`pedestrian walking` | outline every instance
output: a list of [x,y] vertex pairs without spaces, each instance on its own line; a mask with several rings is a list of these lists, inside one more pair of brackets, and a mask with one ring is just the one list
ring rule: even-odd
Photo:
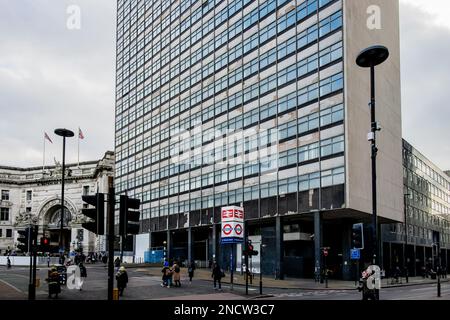
[[217,290],[217,288],[216,284],[218,283],[218,289],[221,290],[221,279],[225,276],[224,272],[220,267],[220,266],[216,261],[213,265],[212,273],[211,277],[213,278],[214,282],[214,289]]
[[11,269],[11,261],[8,255],[7,257],[7,269]]
[[163,265],[163,267],[161,271],[162,273],[162,282],[161,286],[163,287],[167,287],[168,285],[168,274],[170,270],[169,266],[169,262],[167,261],[165,261]]
[[115,268],[116,268],[116,272],[120,271],[119,270],[121,261],[119,257],[117,257],[114,262]]
[[48,279],[47,277],[48,285],[48,298],[52,298],[53,293],[54,294],[56,299],[57,297],[58,299],[58,295],[61,291],[60,284],[60,276],[57,270],[56,266],[52,266],[48,273]]
[[124,266],[121,266],[116,274],[117,286],[119,290],[119,295],[122,296],[123,296],[123,292],[127,285],[128,281],[128,275],[126,271]]
[[50,262],[51,258],[50,260],[50,254],[48,254],[47,259],[47,265],[49,269],[50,267]]
[[192,279],[194,276],[194,272],[196,268],[195,263],[194,261],[193,261],[189,263],[188,272],[189,279],[190,283],[192,283]]
[[81,280],[79,289],[80,291],[82,290],[82,286],[84,282],[87,277],[87,270],[83,263],[81,261],[78,266],[79,266],[80,270],[80,274]]
[[173,272],[173,276],[174,286],[177,287],[181,287],[181,281],[180,283],[181,277],[181,269],[177,262],[175,262],[172,268]]

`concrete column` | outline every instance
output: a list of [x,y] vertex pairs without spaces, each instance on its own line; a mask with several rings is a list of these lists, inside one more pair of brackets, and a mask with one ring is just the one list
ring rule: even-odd
[[279,279],[282,280],[284,279],[284,262],[284,253],[283,232],[283,224],[282,217],[278,216],[276,217],[275,226],[275,235],[276,257],[276,270],[278,270]]
[[322,263],[322,253],[321,255],[322,241],[323,238],[322,233],[322,222],[321,213],[322,212],[318,211],[314,213],[314,248],[315,258],[314,262],[315,272],[316,275],[321,275]]
[[389,255],[390,257],[389,261],[390,259],[389,268],[389,273],[392,269],[392,264],[393,260],[392,251],[392,242],[389,242]]
[[149,232],[149,249],[147,250],[151,251],[152,245],[152,234],[153,234],[150,230]]
[[170,261],[171,255],[171,253],[172,239],[170,230],[167,230],[166,234],[166,257],[168,261]]
[[192,229],[190,226],[188,229],[188,260],[191,264],[193,257],[193,238]]
[[426,248],[424,244],[423,249],[423,265],[425,268],[427,264],[426,253]]
[[211,252],[213,260],[216,258],[217,258],[217,225],[215,224],[213,224],[212,233],[212,248]]
[[414,245],[414,261],[413,259],[414,263],[413,261],[414,265],[413,264],[414,268],[414,275],[416,278],[417,274],[417,265],[416,258],[417,260],[416,251],[416,245]]
[[350,255],[351,243],[351,232],[352,225],[343,224],[343,228],[342,245],[343,250],[342,255],[342,275],[344,280],[350,281],[354,279],[354,275],[352,273],[351,266],[352,268],[352,263]]

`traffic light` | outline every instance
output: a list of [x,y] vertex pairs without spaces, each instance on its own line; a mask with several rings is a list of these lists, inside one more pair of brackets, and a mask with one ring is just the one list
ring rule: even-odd
[[359,224],[354,224],[352,228],[352,248],[355,249],[364,249],[364,243],[363,224],[361,223],[357,223]]
[[17,239],[19,243],[17,246],[18,249],[24,253],[30,252],[30,242],[32,238],[31,236],[32,230],[29,226],[28,228],[27,228],[23,230],[18,230],[19,237]]
[[94,221],[82,223],[82,227],[98,235],[104,235],[104,194],[100,193],[95,194],[97,195],[86,195],[82,196],[82,200],[88,204],[96,208],[88,208],[82,209],[82,214],[88,217]]
[[[132,199],[125,195],[120,195],[119,230],[119,234],[125,237],[130,234],[138,234],[140,228],[139,224],[140,216],[140,212],[135,210],[137,210],[140,208],[140,199]],[[128,209],[134,209],[131,211]]]
[[40,251],[43,252],[49,252],[50,250],[50,239],[46,237],[41,237],[40,240]]
[[252,243],[250,242],[252,241],[247,241],[247,243],[246,247],[244,251],[244,255],[253,256],[254,256],[258,255],[258,251],[254,250],[254,247]]

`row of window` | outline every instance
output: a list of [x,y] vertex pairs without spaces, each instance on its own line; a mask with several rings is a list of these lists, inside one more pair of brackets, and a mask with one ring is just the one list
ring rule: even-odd
[[[179,26],[174,27],[171,32],[164,35],[164,23],[170,19],[168,15],[162,24],[158,24],[152,27],[153,32],[147,34],[147,36],[138,41],[136,51],[136,44],[128,46],[130,52],[122,57],[121,52],[124,47],[121,41],[120,32],[119,28],[118,53],[118,78],[117,82],[120,86],[122,79],[128,77],[129,73],[134,71],[145,63],[144,54],[139,54],[137,60],[129,57],[135,54],[154,38],[159,34],[163,34],[162,39],[155,43],[153,46],[146,49],[146,54],[149,58],[161,53],[161,58],[156,58],[151,64],[152,74],[155,76],[163,66],[174,60],[177,55],[184,52],[187,48],[192,47],[203,37],[206,37],[210,31],[214,30],[243,7],[247,5],[247,1],[235,1],[234,5],[230,4],[223,10],[192,33],[169,51],[169,43],[174,41],[176,37],[180,34]],[[179,66],[172,66],[170,70],[164,75],[158,74],[156,78],[164,79],[170,74],[172,79],[204,58],[210,53],[217,49],[244,30],[257,22],[262,20],[276,8],[275,1],[273,0],[266,3],[262,4],[233,25],[228,27],[226,31],[216,37],[216,40],[212,40],[207,44],[203,44],[202,47],[195,52],[190,53],[187,59],[183,59],[181,71]],[[298,6],[298,22],[305,18],[312,13],[316,13],[316,8],[318,4],[317,0],[309,0]],[[205,14],[214,4],[210,1],[207,6],[200,7]],[[320,8],[331,1],[330,0],[319,1]],[[282,1],[282,3],[278,3],[278,7],[282,6],[286,1]],[[288,18],[281,17],[281,23]],[[196,11],[191,17],[198,15]],[[167,82],[171,79],[167,77]]]
[[[176,182],[166,185],[162,185],[150,191],[151,195],[150,199],[152,200],[190,191],[224,183],[245,177],[259,174],[263,174],[269,171],[277,170],[278,167],[284,167],[303,163],[309,161],[316,160],[320,157],[326,157],[338,154],[344,152],[344,140],[343,136],[336,137],[324,140],[319,143],[315,143],[283,152],[278,155],[271,155],[263,158],[258,162],[236,165],[210,173]],[[161,178],[161,172],[156,170],[150,174],[144,175],[134,179],[130,179],[127,186],[122,186],[126,189],[131,189],[139,186],[141,181],[145,184]]]
[[414,203],[415,204],[424,208],[430,209],[436,212],[437,213],[445,214],[446,215],[450,213],[450,208],[445,205],[441,203],[434,200],[428,196],[411,188],[407,187],[406,188],[406,193],[409,194],[408,199]]
[[[138,170],[144,166],[144,162],[138,162],[132,157],[126,161],[118,162],[116,164],[116,176],[119,177],[131,171]],[[322,92],[322,90],[318,90],[317,83],[309,86],[305,88],[312,91],[306,91],[306,93],[304,89],[298,91],[299,97],[299,103],[306,103],[310,99],[316,99],[318,92]],[[342,89],[343,82],[342,81],[342,73],[329,77],[334,81],[328,81],[324,80],[324,82],[334,90]],[[187,147],[182,147],[180,142],[173,141],[171,144],[171,148],[174,150],[180,150],[182,151],[187,149]],[[197,163],[202,163],[201,159],[199,161],[195,159],[191,159],[190,162]],[[146,146],[146,142],[149,143],[150,141],[148,140],[142,144],[144,148],[149,147],[149,145]],[[211,157],[211,153],[210,153],[203,155],[209,158]],[[160,135],[155,135],[156,139],[161,139]],[[220,159],[220,154],[219,154],[214,159]],[[202,158],[202,154],[196,156]],[[258,146],[258,142],[256,140],[256,146]],[[143,157],[146,158],[150,160],[150,157]],[[168,130],[166,135],[169,136]],[[328,93],[328,89],[324,91]],[[164,136],[164,132],[160,134]],[[190,139],[187,143],[191,143]],[[210,163],[209,159],[206,163]],[[146,164],[150,165],[149,161]],[[161,168],[160,171],[164,171]],[[322,85],[321,89],[324,87]],[[340,116],[335,116],[338,118]],[[274,139],[270,141],[277,140]],[[167,173],[169,170],[167,168]],[[157,140],[153,141],[156,142]]]
[[12,229],[5,229],[5,233],[3,233],[3,229],[0,228],[0,238],[6,237],[7,238],[12,238],[13,236]]
[[[1,190],[1,200],[8,201],[10,200],[10,191],[8,190]],[[27,190],[26,193],[26,201],[31,201],[32,199],[32,190]]]
[[[246,201],[256,200],[285,195],[289,193],[293,193],[332,186],[345,184],[345,172],[343,167],[323,171],[321,175],[319,172],[281,180],[243,188],[215,194],[185,201],[177,201],[171,204],[156,206],[150,209],[143,209],[143,219],[180,213],[209,208],[226,206],[232,204],[240,203]],[[137,198],[142,198],[145,203],[151,198],[142,194],[136,194]]]
[[430,213],[410,205],[407,205],[408,223],[411,223],[411,221],[415,221],[418,225],[425,226],[429,225],[437,228],[442,228],[450,233],[450,222],[436,215],[430,214]]
[[414,171],[419,170],[424,174],[425,174],[431,179],[435,181],[442,186],[445,190],[450,191],[450,179],[442,175],[428,165],[422,160],[413,154],[405,148],[403,150],[403,158],[404,166]]
[[[328,94],[333,93],[343,88],[343,74],[341,72],[322,80],[320,87],[317,82],[307,86],[297,91],[297,96],[296,98],[292,96],[285,101],[281,101],[281,107],[287,106],[293,103],[292,99],[296,99],[299,106],[303,105],[317,99],[319,95],[324,96]],[[174,126],[166,128],[155,134],[149,139],[143,142],[140,146],[144,149],[148,148],[152,145],[155,145],[173,136],[176,136],[183,128],[178,127],[178,125],[174,125]],[[237,93],[218,103],[214,112],[216,113],[222,112],[220,107],[228,103],[228,107],[230,107],[230,101],[236,105],[241,104],[246,97],[242,95],[242,91]],[[117,154],[116,167],[118,176],[122,175],[122,165],[120,162],[125,153]],[[270,115],[273,113],[268,106],[263,106],[261,116]],[[228,129],[236,129],[236,120],[233,119],[225,125]],[[246,114],[246,119],[252,118],[252,114]],[[181,150],[175,144],[172,149]],[[201,122],[201,116],[200,113],[197,117],[199,122]],[[237,126],[243,125],[243,121]],[[173,131],[172,135],[170,132],[171,128]],[[264,86],[264,81],[260,83]],[[225,127],[221,127],[220,129],[225,129]],[[254,89],[251,87],[254,91],[259,89]],[[118,140],[116,143],[119,144]]]
[[[306,44],[316,40],[319,34],[323,36],[339,28],[342,24],[341,12],[340,11],[323,20],[319,25],[319,30],[317,25],[310,28],[303,33],[299,35],[299,46],[303,46]],[[251,50],[256,49],[261,42],[260,40],[265,38],[269,35],[272,37],[276,35],[276,25],[275,22],[270,25],[246,40],[243,45],[237,45],[240,53],[236,58],[245,54]],[[161,82],[157,82],[166,77],[153,73],[155,80],[152,84],[152,87],[146,87],[145,92],[143,87],[139,94],[135,93],[130,94],[129,97],[124,98],[123,101],[118,101],[117,108],[117,113],[122,112],[123,106],[126,105],[134,105],[137,100],[137,95],[143,97],[156,90],[161,87]],[[181,92],[181,89],[186,90],[190,85],[184,81],[181,81],[177,86],[171,89],[163,90],[166,94],[161,96],[155,97],[151,103],[152,107],[148,109],[150,110],[169,100],[170,95],[175,96],[175,92]],[[233,48],[232,50],[209,64],[204,70],[209,70],[206,75],[202,70],[197,71],[198,76],[206,77],[219,67],[221,67],[225,65],[230,57],[235,57],[236,53]],[[196,79],[195,74],[193,77],[193,81],[197,81],[201,78]],[[275,33],[271,34],[271,30],[275,30]],[[120,85],[117,91],[121,90]]]

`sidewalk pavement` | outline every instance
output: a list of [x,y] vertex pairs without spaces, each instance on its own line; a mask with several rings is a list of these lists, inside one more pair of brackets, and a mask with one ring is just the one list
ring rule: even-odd
[[0,300],[22,300],[28,296],[23,292],[11,285],[5,281],[0,279]]
[[[284,280],[277,280],[271,277],[263,276],[262,280],[264,288],[292,289],[311,290],[355,290],[358,284],[355,285],[355,281],[336,280],[332,279],[328,280],[328,287],[326,288],[325,283],[316,282],[312,279],[301,279],[287,278]],[[430,284],[437,283],[437,280],[424,279],[421,277],[410,277],[407,284],[403,278],[401,283],[392,283],[389,278],[382,279],[382,288],[419,285],[424,284]],[[210,269],[196,269],[194,273],[194,279],[212,281]],[[135,271],[147,273],[146,274],[158,277],[162,276],[161,271],[162,267],[139,267]],[[236,285],[245,285],[245,276],[238,273],[233,275],[233,283]],[[251,285],[249,279],[249,287],[258,288],[260,279],[258,274],[255,275]],[[227,271],[226,277],[222,279],[222,283],[229,284],[230,282],[230,275]],[[182,268],[182,280],[187,280],[188,278],[186,268]],[[441,283],[448,282],[448,279],[441,279]]]

